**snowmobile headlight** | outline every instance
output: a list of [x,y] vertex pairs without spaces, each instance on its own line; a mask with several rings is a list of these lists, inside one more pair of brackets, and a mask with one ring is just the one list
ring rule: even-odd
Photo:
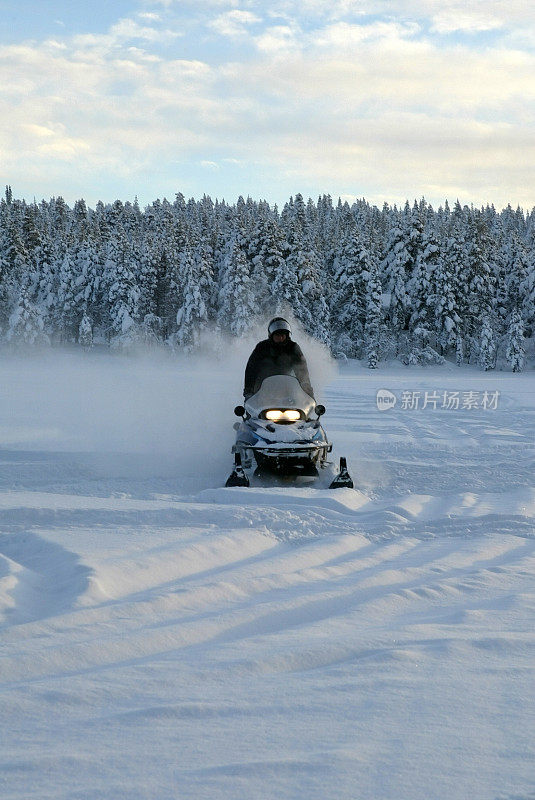
[[280,422],[295,422],[301,418],[301,414],[298,410],[290,409],[285,410],[277,409],[270,409],[265,412],[265,418],[271,421]]
[[279,421],[283,416],[283,411],[274,409],[270,409],[272,410],[267,410],[265,413],[265,418],[272,421]]
[[283,412],[283,416],[285,420],[293,422],[299,420],[301,417],[300,411],[292,409],[288,409]]

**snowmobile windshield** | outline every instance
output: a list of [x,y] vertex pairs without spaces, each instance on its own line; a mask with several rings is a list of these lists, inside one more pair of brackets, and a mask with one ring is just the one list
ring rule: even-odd
[[251,416],[258,417],[264,412],[271,409],[297,409],[303,412],[307,420],[314,409],[316,404],[314,399],[304,391],[296,377],[287,375],[274,375],[264,379],[258,392],[250,397],[246,403],[246,408]]

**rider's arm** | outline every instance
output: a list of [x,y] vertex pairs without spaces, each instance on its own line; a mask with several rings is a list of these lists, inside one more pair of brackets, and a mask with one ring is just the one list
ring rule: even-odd
[[296,376],[305,392],[314,398],[314,393],[311,384],[306,360],[299,345],[295,344],[294,354],[295,356],[295,367],[294,367]]
[[257,345],[251,354],[246,365],[244,383],[244,389],[243,393],[245,398],[246,398],[254,393],[255,382],[258,370],[258,366],[260,358],[259,345]]

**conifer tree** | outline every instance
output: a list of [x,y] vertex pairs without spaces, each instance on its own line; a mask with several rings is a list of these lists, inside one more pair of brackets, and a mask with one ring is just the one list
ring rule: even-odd
[[329,312],[319,275],[319,268],[317,256],[312,249],[296,251],[295,258],[295,268],[297,272],[298,284],[300,288],[300,302],[294,312],[308,333],[329,346],[330,342],[329,329]]
[[496,348],[494,334],[491,322],[489,316],[485,316],[482,322],[480,338],[479,363],[482,369],[486,371],[494,368],[496,364]]
[[75,277],[74,300],[78,319],[86,313],[91,318],[92,324],[100,323],[103,318],[103,307],[108,299],[103,297],[104,289],[100,255],[92,235],[88,235],[86,239],[75,246],[72,253],[73,266]]
[[396,337],[405,328],[409,309],[408,305],[407,286],[411,273],[412,257],[408,246],[409,242],[407,229],[404,230],[397,212],[394,212],[392,228],[391,228],[386,247],[386,252],[382,266],[386,291],[389,297],[389,302],[387,314],[393,332]]
[[517,233],[512,233],[505,247],[505,267],[506,279],[505,283],[506,293],[506,311],[508,315],[517,309],[527,310],[528,302],[530,265],[529,260],[529,252],[525,242],[521,240]]
[[9,320],[9,325],[7,333],[7,341],[17,346],[23,347],[49,344],[49,340],[44,330],[44,322],[41,311],[38,307],[30,301],[29,296],[28,287],[24,284],[21,288],[17,304]]
[[277,296],[278,287],[283,285],[289,277],[285,274],[286,266],[283,254],[283,247],[282,236],[278,224],[272,219],[268,218],[262,222],[259,232],[260,250],[253,260],[253,267],[251,273],[255,294],[257,306],[259,313],[268,312],[273,306],[273,296]]
[[491,314],[495,307],[494,296],[494,289],[495,279],[489,263],[490,245],[487,226],[479,212],[472,211],[467,217],[465,227],[465,253],[459,274],[460,283],[459,294],[462,299],[460,303],[460,315],[465,321],[464,329],[469,336],[473,335],[475,326],[471,322],[475,319],[480,319]]
[[377,368],[379,359],[382,315],[382,290],[377,265],[373,262],[370,266],[368,282],[366,315],[365,336],[366,354],[368,367],[371,369]]
[[[344,230],[336,247],[332,268],[333,272],[333,289],[331,297],[331,306],[333,339],[337,344],[337,351],[342,351],[346,356],[357,357],[362,346],[364,327],[366,322],[367,282],[369,275],[369,254],[361,242],[355,225],[348,225]],[[343,340],[346,346],[341,346]]]
[[506,358],[511,367],[513,372],[519,372],[523,370],[525,356],[524,333],[524,328],[522,318],[517,309],[511,315],[507,336]]
[[459,221],[455,220],[450,225],[442,241],[440,256],[436,263],[436,268],[432,274],[433,279],[431,301],[435,323],[437,343],[443,353],[456,346],[461,320],[459,305],[459,271],[463,263],[464,251],[461,227]]
[[433,294],[441,257],[440,248],[437,233],[432,220],[430,220],[422,235],[421,247],[418,253],[414,273],[408,287],[411,313],[410,318],[410,326],[412,330],[420,329],[425,330],[429,339],[435,327],[435,320],[433,310]]
[[58,274],[58,281],[56,291],[56,300],[53,305],[54,326],[61,342],[75,342],[81,317],[76,301],[78,291],[75,267],[70,253],[66,252],[61,261]]
[[201,334],[208,322],[208,314],[205,300],[203,296],[201,276],[202,260],[194,256],[188,244],[185,251],[183,264],[184,286],[183,303],[177,313],[177,331],[173,341],[186,352],[189,352],[198,346]]
[[112,345],[118,348],[127,348],[136,342],[138,335],[137,325],[138,315],[139,290],[129,257],[131,253],[125,239],[122,235],[117,242],[108,244],[106,261],[104,269],[104,281],[108,292],[109,314],[109,332]]
[[92,349],[93,344],[93,329],[91,317],[85,311],[84,313],[79,327],[78,336],[78,343],[86,350]]
[[234,336],[241,336],[250,328],[254,313],[254,299],[248,263],[244,253],[238,242],[238,238],[234,237],[230,244],[224,266],[220,294],[220,309],[218,319],[221,329],[230,331]]
[[520,293],[523,303],[522,307],[526,325],[531,336],[535,333],[535,241],[531,246],[528,252],[528,262],[525,275],[520,287]]
[[457,366],[461,366],[464,362],[465,357],[464,352],[464,341],[462,335],[458,333],[456,343],[456,362]]

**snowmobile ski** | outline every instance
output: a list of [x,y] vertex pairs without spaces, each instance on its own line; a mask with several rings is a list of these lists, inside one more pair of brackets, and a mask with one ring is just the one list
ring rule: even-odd
[[230,475],[225,484],[226,487],[249,487],[250,484],[249,479],[245,473],[243,468],[240,453],[236,451],[235,454],[235,460],[234,467]]
[[340,461],[340,468],[339,472],[333,480],[330,485],[329,489],[342,488],[354,488],[353,482],[348,472],[346,458],[341,456]]

